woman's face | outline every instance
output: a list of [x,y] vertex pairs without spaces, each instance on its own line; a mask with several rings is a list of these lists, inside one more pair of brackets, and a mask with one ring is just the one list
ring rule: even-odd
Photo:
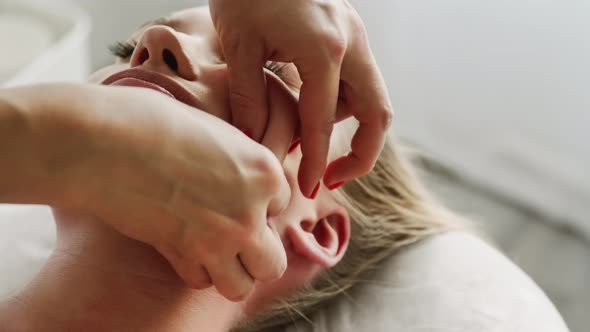
[[[172,94],[183,102],[227,121],[232,120],[227,95],[227,69],[218,39],[206,6],[178,12],[166,17],[149,22],[140,28],[124,43],[117,43],[112,51],[118,56],[115,64],[106,67],[94,73],[90,78],[90,82],[114,85],[124,85],[139,86],[138,82],[132,79],[123,80],[119,77],[132,77],[138,74],[132,72],[127,75],[122,72],[128,69],[138,69],[161,74],[172,79],[193,96]],[[265,75],[277,77],[288,87],[291,93],[298,93],[301,82],[293,64],[278,64],[266,63]]]
[[[120,44],[115,51],[119,56],[115,64],[102,68],[91,76],[90,81],[102,84],[144,87],[159,91],[194,107],[196,112],[204,111],[231,123],[231,115],[228,99],[227,68],[222,54],[220,45],[207,8],[201,7],[182,11],[147,24],[133,34],[125,45]],[[315,200],[310,200],[301,195],[297,182],[297,173],[301,157],[300,148],[295,148],[285,159],[283,167],[292,192],[290,204],[279,217],[270,220],[278,230],[287,253],[289,266],[283,278],[274,282],[257,285],[255,291],[247,301],[246,309],[258,307],[272,299],[283,295],[312,278],[322,269],[336,264],[346,250],[349,234],[348,216],[345,209],[334,199],[327,188],[321,187]],[[297,97],[301,82],[293,64],[267,64],[265,74],[274,79],[280,79],[284,84],[282,93]]]

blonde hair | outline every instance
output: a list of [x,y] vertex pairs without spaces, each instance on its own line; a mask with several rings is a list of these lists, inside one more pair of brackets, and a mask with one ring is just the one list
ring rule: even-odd
[[[277,327],[301,319],[326,301],[343,294],[353,286],[367,279],[369,274],[386,258],[394,254],[401,248],[431,235],[454,229],[463,228],[465,224],[461,218],[455,215],[433,199],[422,187],[413,172],[407,161],[398,150],[392,137],[387,137],[384,147],[372,171],[367,175],[350,182],[341,188],[333,192],[334,197],[348,210],[351,222],[351,236],[349,246],[341,262],[334,267],[325,271],[312,282],[287,298],[280,300],[272,307],[250,322],[237,330],[244,331],[259,331]],[[349,123],[340,125],[333,135],[331,154],[341,155],[345,153],[343,144],[336,144],[335,140],[341,142],[348,137],[348,143],[357,126]]]

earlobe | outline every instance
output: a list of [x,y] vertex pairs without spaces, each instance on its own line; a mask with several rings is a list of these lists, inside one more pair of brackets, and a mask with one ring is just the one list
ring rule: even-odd
[[288,229],[288,235],[292,244],[294,251],[298,254],[323,267],[332,267],[340,261],[344,254],[347,248],[350,235],[350,224],[346,210],[340,210],[329,215],[314,222],[304,221]]

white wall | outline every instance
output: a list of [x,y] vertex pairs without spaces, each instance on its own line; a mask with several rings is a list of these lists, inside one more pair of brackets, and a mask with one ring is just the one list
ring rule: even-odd
[[[555,220],[574,223],[590,233],[590,181],[590,22],[590,0],[506,0],[484,1],[454,0],[441,1],[431,0],[351,0],[366,22],[374,51],[388,83],[396,111],[395,128],[399,134],[421,146],[442,161],[452,166],[470,178],[553,216]],[[94,65],[104,64],[110,59],[105,47],[115,40],[125,38],[138,24],[177,9],[206,2],[204,1],[180,0],[173,1],[149,0],[81,0],[81,4],[89,8],[95,20],[96,31],[93,41]]]
[[208,0],[78,0],[75,2],[87,10],[94,20],[94,30],[92,36],[92,46],[93,64],[94,68],[105,65],[113,60],[108,50],[108,46],[119,40],[126,40],[131,33],[139,26],[149,20],[158,18],[167,15],[174,11],[194,6],[206,4]]
[[575,223],[590,235],[590,168],[590,0],[511,0],[477,1],[462,0],[372,1],[353,0],[365,20],[376,55],[386,78],[397,111],[395,125],[398,133],[425,148],[439,159],[477,181],[547,213],[559,222]]

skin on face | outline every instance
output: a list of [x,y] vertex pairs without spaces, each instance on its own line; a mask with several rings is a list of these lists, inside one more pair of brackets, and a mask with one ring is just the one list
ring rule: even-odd
[[[204,7],[199,7],[178,12],[164,18],[155,20],[138,29],[127,41],[132,44],[138,44],[133,55],[125,59],[117,58],[116,62],[95,72],[88,80],[93,83],[100,83],[113,74],[130,68],[139,67],[164,74],[173,79],[193,94],[200,102],[201,110],[216,116],[231,123],[231,113],[229,107],[228,93],[227,70],[217,35],[210,18],[208,9]],[[301,83],[295,67],[291,64],[280,64],[280,79],[292,94],[297,94]],[[174,71],[165,64],[162,57],[151,53],[147,60],[140,58],[139,47],[143,52],[145,49],[160,52],[168,48],[177,58],[187,59],[186,63],[179,61],[179,69]],[[266,75],[275,75],[270,70],[265,69]]]
[[[228,97],[227,67],[224,61],[217,35],[210,18],[209,10],[205,7],[201,7],[178,12],[154,24],[149,24],[141,28],[132,35],[128,41],[137,45],[132,55],[97,71],[90,78],[90,82],[99,83],[114,74],[130,68],[139,68],[160,73],[174,80],[191,93],[198,102],[199,109],[195,108],[195,112],[204,111],[231,123],[231,114]],[[298,286],[310,280],[323,269],[335,265],[342,257],[347,247],[350,229],[347,211],[332,196],[327,188],[321,186],[316,198],[311,200],[303,196],[298,186],[297,175],[302,156],[300,148],[295,148],[286,157],[283,164],[284,172],[291,188],[291,199],[288,206],[279,217],[269,220],[270,224],[277,229],[286,251],[288,259],[288,269],[280,280],[264,283],[257,283],[255,290],[245,302],[246,313],[253,313],[275,298],[285,295]],[[281,72],[274,73],[265,68],[267,78],[279,79],[283,84],[282,92],[297,97],[301,82],[293,64],[281,64]],[[163,56],[165,50],[174,55],[177,66],[170,66],[170,61]],[[272,94],[268,98],[276,98]]]

